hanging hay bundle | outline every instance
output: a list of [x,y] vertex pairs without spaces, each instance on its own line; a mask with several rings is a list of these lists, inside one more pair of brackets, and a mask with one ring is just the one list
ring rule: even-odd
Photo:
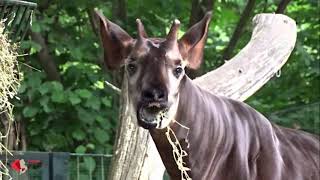
[[[18,68],[17,57],[16,46],[9,43],[8,38],[7,40],[6,34],[0,34],[0,113],[8,112],[7,113],[11,114],[12,109],[12,104],[8,101],[11,99],[17,94],[17,92],[19,85],[19,78],[18,80],[19,74]],[[0,22],[0,32],[4,31],[3,30],[3,27]],[[12,120],[12,117],[9,118]]]
[[[17,58],[16,45],[10,44],[6,34],[2,34],[4,27],[0,21],[0,128],[0,154],[6,154],[11,153],[7,149],[5,145],[6,139],[8,138],[9,130],[13,121],[13,117],[12,113],[13,109],[13,106],[10,102],[10,98],[11,100],[17,93],[19,85],[19,75]],[[3,175],[8,175],[8,170],[4,162],[0,161],[0,178],[1,180]]]

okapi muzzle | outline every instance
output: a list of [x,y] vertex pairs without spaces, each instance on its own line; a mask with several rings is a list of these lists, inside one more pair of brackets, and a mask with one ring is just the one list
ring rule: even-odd
[[185,67],[193,69],[198,68],[202,60],[204,44],[206,39],[208,26],[211,18],[211,13],[207,13],[205,17],[200,22],[196,24],[187,31],[182,38],[178,39],[178,34],[180,23],[178,20],[174,20],[170,30],[166,38],[148,38],[147,34],[142,23],[139,19],[136,20],[137,26],[137,38],[134,39],[118,26],[108,20],[100,13],[96,12],[98,18],[100,22],[100,31],[103,47],[104,45],[104,56],[106,65],[111,69],[115,69],[124,66],[128,81],[129,96],[130,102],[136,112],[138,123],[142,127],[147,129],[158,128],[164,128],[170,124],[170,120],[174,119],[179,99],[179,89],[181,81],[185,75]]

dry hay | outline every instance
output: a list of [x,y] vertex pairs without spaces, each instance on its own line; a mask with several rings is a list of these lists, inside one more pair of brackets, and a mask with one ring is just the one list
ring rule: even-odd
[[[5,146],[7,138],[8,138],[9,130],[13,121],[14,121],[12,113],[13,109],[13,105],[10,103],[10,99],[12,99],[17,93],[19,85],[19,72],[18,67],[16,46],[12,44],[8,41],[7,35],[2,33],[4,28],[0,21],[0,122],[3,128],[5,123],[7,128],[0,129],[0,155],[3,154],[8,155],[6,154],[11,154]],[[6,162],[2,162],[0,159],[0,180],[1,180],[3,176],[9,176],[7,167],[5,165]]]

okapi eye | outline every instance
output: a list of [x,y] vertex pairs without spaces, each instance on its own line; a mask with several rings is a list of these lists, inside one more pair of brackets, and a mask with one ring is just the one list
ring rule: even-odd
[[137,68],[137,66],[136,65],[131,63],[132,64],[129,64],[127,65],[127,69],[130,75],[132,75],[136,72]]
[[180,67],[176,67],[174,70],[173,74],[177,77],[179,77],[183,71],[183,68],[179,66]]

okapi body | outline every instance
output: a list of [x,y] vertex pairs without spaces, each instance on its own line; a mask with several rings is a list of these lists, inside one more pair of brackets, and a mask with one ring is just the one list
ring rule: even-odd
[[187,175],[195,180],[319,180],[320,156],[320,148],[319,137],[301,131],[278,127],[266,119],[263,115],[244,103],[223,97],[217,96],[193,84],[184,71],[185,67],[196,69],[201,63],[211,14],[207,13],[203,19],[192,27],[178,40],[177,35],[179,21],[175,20],[168,35],[165,39],[157,38],[148,38],[141,21],[137,19],[138,37],[134,39],[118,26],[109,21],[97,11],[97,16],[100,22],[100,32],[105,53],[105,61],[110,70],[124,66],[127,79],[130,104],[135,111],[138,123],[141,127],[149,130],[169,174],[172,180],[184,179],[172,153],[173,149],[166,135],[168,129],[172,129],[183,149],[188,155],[183,158],[184,166],[190,168]]
[[[307,180],[319,180],[319,155],[320,151],[319,138],[313,135],[300,131],[285,128],[281,128],[269,122],[263,115],[244,103],[223,97],[216,96],[194,85],[190,79],[185,76],[180,85],[178,110],[176,116],[176,121],[185,126],[191,128],[187,137],[185,128],[176,123],[170,125],[183,145],[183,149],[187,150],[188,156],[185,161],[191,170],[190,175],[194,180]],[[165,130],[152,129],[150,131],[153,138],[171,179],[176,180],[181,180],[180,173],[172,157],[172,149],[165,136]],[[187,145],[185,138],[188,138],[189,148]]]

